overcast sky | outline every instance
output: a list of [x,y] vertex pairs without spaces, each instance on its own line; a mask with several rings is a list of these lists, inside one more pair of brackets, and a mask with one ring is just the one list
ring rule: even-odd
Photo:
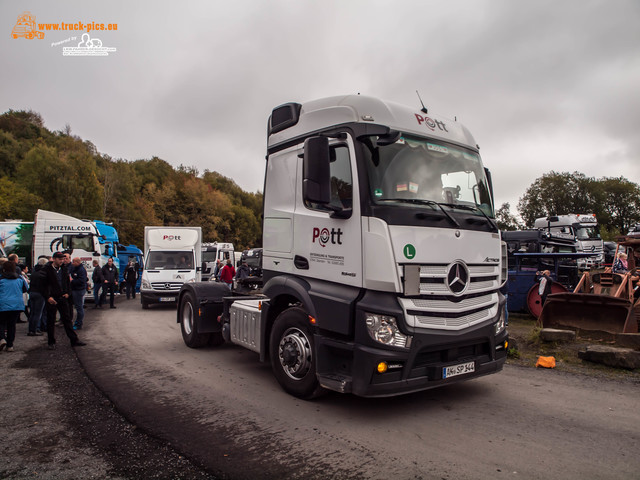
[[[597,178],[621,176],[640,184],[640,2],[636,0],[573,1],[456,0],[438,1],[283,0],[189,1],[0,1],[0,111],[31,109],[41,114],[49,130],[63,130],[68,123],[72,133],[92,142],[102,154],[131,161],[157,156],[176,166],[181,164],[219,172],[249,191],[262,191],[267,119],[274,106],[291,101],[302,102],[322,97],[359,92],[419,108],[416,89],[431,112],[457,119],[468,127],[480,145],[484,164],[492,170],[497,206],[509,201],[515,214],[517,201],[537,178],[550,171],[578,171]],[[103,57],[63,56],[63,47],[77,47],[82,31],[45,31],[45,39],[11,38],[18,15],[28,9],[39,23],[117,23],[117,30],[89,33],[114,51]]]

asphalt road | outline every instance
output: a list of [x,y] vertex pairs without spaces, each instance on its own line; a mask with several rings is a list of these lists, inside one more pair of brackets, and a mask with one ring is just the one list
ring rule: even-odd
[[235,479],[324,479],[328,478],[369,479],[485,479],[506,478],[537,479],[636,479],[640,477],[640,388],[637,383],[594,378],[549,370],[508,366],[499,374],[411,395],[382,399],[367,399],[333,393],[308,403],[283,393],[273,376],[269,365],[259,364],[257,354],[230,344],[194,350],[184,346],[174,308],[159,306],[143,311],[138,300],[121,300],[116,310],[91,311],[83,335],[90,346],[78,350],[78,357],[90,377],[131,423],[160,438],[219,477]]

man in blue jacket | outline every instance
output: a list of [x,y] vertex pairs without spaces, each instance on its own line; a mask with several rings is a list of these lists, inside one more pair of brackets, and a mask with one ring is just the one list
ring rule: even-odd
[[74,306],[76,310],[76,320],[73,328],[76,330],[82,329],[84,314],[84,299],[87,289],[87,281],[88,279],[86,270],[79,257],[74,257],[69,272],[71,279],[70,287]]

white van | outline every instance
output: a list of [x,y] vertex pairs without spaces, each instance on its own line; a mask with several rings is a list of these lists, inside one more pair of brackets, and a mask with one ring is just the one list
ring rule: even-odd
[[152,303],[173,303],[177,302],[179,290],[184,283],[201,281],[201,274],[202,238],[201,227],[175,227],[145,226],[144,265],[140,291],[142,308],[146,309]]

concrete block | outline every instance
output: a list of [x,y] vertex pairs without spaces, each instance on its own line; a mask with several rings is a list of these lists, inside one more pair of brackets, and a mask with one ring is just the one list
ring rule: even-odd
[[549,328],[543,328],[540,332],[540,337],[543,341],[548,342],[571,342],[575,341],[576,337],[576,332],[572,330],[564,330]]
[[621,348],[599,345],[589,346],[585,349],[578,352],[578,357],[584,360],[605,365],[616,368],[635,369],[640,368],[640,352],[629,348]]

